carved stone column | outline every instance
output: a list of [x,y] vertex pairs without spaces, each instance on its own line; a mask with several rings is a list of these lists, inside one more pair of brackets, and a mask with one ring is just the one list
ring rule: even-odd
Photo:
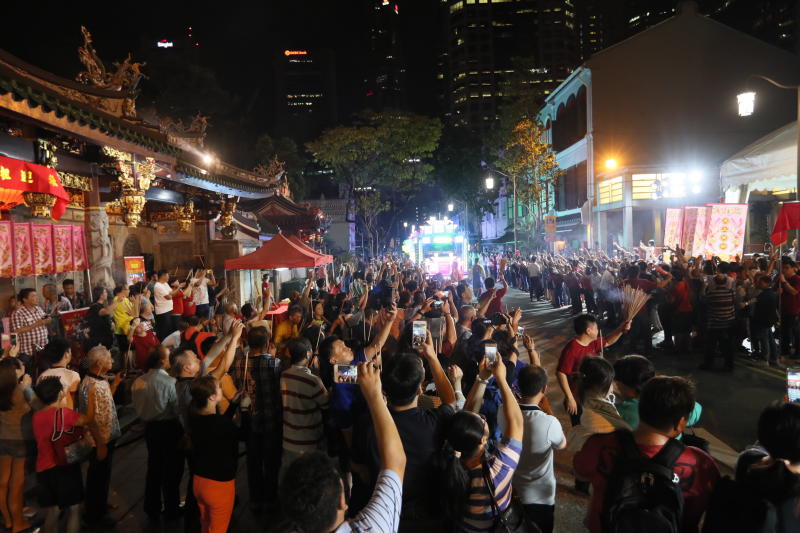
[[112,267],[113,259],[113,249],[111,239],[109,235],[109,223],[108,216],[105,209],[92,208],[88,211],[89,225],[89,238],[90,248],[89,253],[91,261],[91,280],[93,286],[103,286],[110,290],[114,288],[114,283]]

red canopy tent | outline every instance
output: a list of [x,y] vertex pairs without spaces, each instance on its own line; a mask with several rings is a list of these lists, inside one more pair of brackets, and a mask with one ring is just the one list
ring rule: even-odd
[[295,235],[289,235],[288,240],[294,244],[303,251],[308,252],[330,258],[331,263],[333,259],[331,255],[322,254],[314,250],[308,246],[304,243],[303,243],[301,239]]
[[236,258],[225,260],[225,270],[238,270],[315,267],[332,262],[332,257],[301,249],[281,234],[277,234],[252,253]]

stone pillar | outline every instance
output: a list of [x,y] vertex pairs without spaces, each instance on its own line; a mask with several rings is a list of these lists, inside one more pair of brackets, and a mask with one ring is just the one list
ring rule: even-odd
[[88,244],[88,252],[90,263],[90,281],[91,285],[86,292],[88,297],[93,287],[102,286],[112,291],[114,284],[112,271],[113,251],[111,239],[109,235],[109,221],[105,208],[100,205],[99,196],[99,185],[97,177],[92,177],[92,189],[86,195],[86,225]]
[[598,242],[601,249],[606,250],[607,254],[613,252],[613,250],[607,250],[607,241],[608,237],[607,232],[607,214],[604,210],[603,212],[597,212],[596,214],[597,220],[596,225],[596,229],[597,227],[595,240]]
[[623,174],[623,242],[623,246],[628,247],[634,246],[632,233],[633,227],[632,185],[629,174]]

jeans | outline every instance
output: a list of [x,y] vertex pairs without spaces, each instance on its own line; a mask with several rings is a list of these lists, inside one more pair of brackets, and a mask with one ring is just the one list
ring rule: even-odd
[[781,345],[780,347],[782,355],[787,356],[790,354],[790,345],[795,351],[795,357],[800,356],[800,325],[798,325],[798,320],[800,317],[794,315],[782,314],[781,319],[780,337]]
[[773,331],[771,326],[754,326],[752,328],[751,338],[760,345],[761,355],[762,358],[770,362],[775,363],[778,361],[778,348]]
[[577,287],[573,288],[569,288],[569,296],[571,301],[572,311],[574,314],[578,314],[582,312],[581,289]]
[[145,429],[145,439],[148,452],[146,482],[144,504],[144,509],[147,514],[154,517],[159,515],[162,509],[162,496],[164,511],[168,513],[177,513],[180,506],[180,491],[179,487],[184,468],[184,461],[183,454],[180,448],[183,432],[182,427],[177,419],[146,422]]
[[116,442],[112,441],[107,444],[107,457],[102,461],[97,459],[96,450],[91,457],[87,471],[86,480],[85,512],[87,522],[92,523],[102,518],[107,512],[107,502],[112,466],[112,461]]
[[555,505],[535,504],[525,504],[523,509],[528,520],[534,523],[538,526],[541,533],[552,533],[554,525],[554,513]]
[[529,288],[530,298],[532,301],[535,296],[537,300],[541,300],[542,294],[542,289],[541,276],[529,276]]
[[247,460],[247,476],[249,491],[253,503],[265,503],[273,501],[277,498],[278,481],[281,468],[282,442],[280,434],[274,431],[269,433],[250,431],[246,444]]
[[704,363],[707,366],[711,366],[716,355],[716,350],[718,346],[724,359],[726,368],[732,369],[734,364],[733,359],[733,327],[713,328],[709,327],[706,331],[706,345]]
[[209,304],[200,304],[196,306],[196,316],[200,317],[202,320],[206,320],[210,318],[210,314],[211,310]]

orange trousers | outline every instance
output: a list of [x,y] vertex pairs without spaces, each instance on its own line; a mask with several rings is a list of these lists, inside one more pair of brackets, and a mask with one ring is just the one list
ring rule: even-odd
[[233,512],[235,496],[235,480],[225,481],[217,481],[193,475],[193,489],[200,512],[202,525],[202,533],[226,533]]

